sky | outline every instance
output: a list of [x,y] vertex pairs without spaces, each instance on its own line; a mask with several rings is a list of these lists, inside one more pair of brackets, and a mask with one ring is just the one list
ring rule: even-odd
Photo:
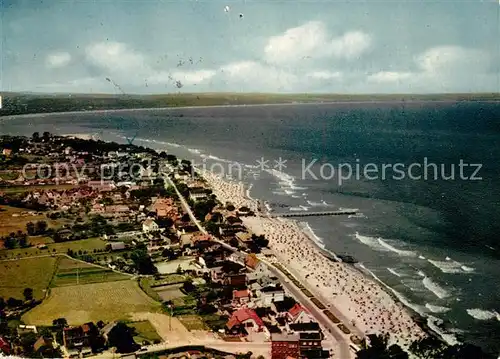
[[0,28],[0,91],[97,93],[245,92],[314,93],[411,93],[500,92],[500,3],[496,0],[417,1],[401,0],[340,1],[318,0],[245,0],[235,1],[201,0],[0,0],[1,11]]

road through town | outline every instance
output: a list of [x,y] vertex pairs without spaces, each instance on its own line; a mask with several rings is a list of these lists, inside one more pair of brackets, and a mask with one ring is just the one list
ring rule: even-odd
[[[304,293],[293,283],[288,280],[286,276],[269,262],[261,259],[272,273],[279,278],[285,289],[286,289],[306,308],[307,308],[317,321],[319,323],[330,332],[337,342],[338,351],[339,351],[337,358],[347,359],[351,358],[353,355],[349,348],[349,341],[338,327],[316,307]],[[206,234],[208,233],[198,221],[187,202],[175,185],[168,176],[164,174],[165,186],[170,185],[174,188],[180,200],[182,205],[192,220],[202,233]],[[242,252],[226,243],[214,238],[214,240],[232,251],[241,253],[242,255],[246,255],[248,253]]]

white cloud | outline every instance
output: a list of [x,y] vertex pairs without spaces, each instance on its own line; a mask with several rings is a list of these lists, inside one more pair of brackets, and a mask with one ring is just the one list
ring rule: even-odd
[[410,72],[383,71],[382,71],[375,73],[368,76],[367,80],[370,82],[379,83],[385,83],[398,82],[406,80],[411,78],[414,74]]
[[330,37],[324,24],[318,21],[312,21],[300,26],[286,30],[282,35],[272,36],[269,39],[264,51],[266,61],[276,64],[281,64],[295,62],[309,57],[314,58],[334,57],[338,58],[351,59],[358,57],[370,48],[372,41],[372,37],[361,31],[351,31],[337,37]]
[[201,83],[205,81],[209,80],[216,75],[216,71],[212,70],[198,70],[194,71],[177,71],[172,74],[172,76],[176,81],[180,81],[184,85],[191,85]]
[[315,79],[323,80],[338,79],[342,77],[342,73],[338,71],[337,72],[321,71],[315,71],[308,73],[307,76],[308,77]]
[[264,65],[254,61],[241,61],[227,64],[221,67],[220,71],[226,83],[236,86],[241,86],[239,90],[243,89],[246,91],[292,91],[296,85],[298,80],[297,76],[285,70],[276,67]]
[[[486,70],[490,63],[490,59],[487,53],[476,49],[472,49],[455,46],[437,46],[429,49],[416,57],[415,60],[418,66],[424,71],[431,73],[435,73],[454,72],[462,70],[465,71],[479,71]],[[455,74],[459,76],[464,74]]]
[[113,72],[123,72],[132,75],[136,74],[147,67],[145,58],[142,54],[138,53],[133,50],[128,48],[126,44],[118,42],[99,42],[88,46],[85,51],[87,60],[92,64]]
[[328,46],[327,51],[337,57],[349,59],[358,57],[370,48],[372,41],[371,36],[363,32],[359,31],[352,31],[332,40]]
[[46,63],[47,67],[52,68],[58,68],[66,66],[71,60],[71,55],[67,52],[57,52],[49,54],[46,58]]
[[266,60],[272,63],[281,63],[299,59],[307,55],[314,55],[314,50],[320,47],[326,43],[326,31],[322,22],[312,21],[298,27],[288,29],[281,35],[270,37],[264,50]]

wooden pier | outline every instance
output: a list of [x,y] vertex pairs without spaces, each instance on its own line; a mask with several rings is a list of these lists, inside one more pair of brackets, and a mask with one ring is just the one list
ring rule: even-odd
[[358,213],[358,209],[348,209],[344,210],[328,211],[315,212],[299,211],[295,212],[279,213],[269,213],[268,216],[271,217],[298,217],[321,216],[327,216],[350,215],[354,215]]

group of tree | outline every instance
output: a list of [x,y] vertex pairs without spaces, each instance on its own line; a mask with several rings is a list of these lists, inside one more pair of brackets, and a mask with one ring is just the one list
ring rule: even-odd
[[134,332],[133,328],[128,327],[124,322],[118,322],[111,330],[108,335],[108,346],[116,348],[117,353],[130,353],[136,351],[140,347],[134,340]]
[[25,288],[23,291],[23,295],[24,301],[20,299],[18,299],[11,297],[6,300],[4,298],[0,297],[0,311],[2,311],[7,308],[17,308],[24,305],[26,301],[27,302],[30,302],[34,300],[34,292],[32,288]]
[[48,132],[46,131],[41,135],[41,137],[39,132],[35,132],[33,133],[31,138],[33,142],[38,142],[42,141],[47,142],[50,140],[51,136],[52,135]]
[[25,248],[29,247],[29,242],[26,233],[21,232],[23,231],[18,230],[17,232],[12,232],[8,235],[0,238],[3,242],[3,246],[7,249],[21,248]]
[[[470,344],[462,344],[448,345],[435,337],[430,336],[412,343],[408,351],[419,358],[424,359],[494,359],[495,356],[484,353],[481,348]],[[389,345],[389,335],[374,335],[368,335],[369,342],[369,346],[357,352],[356,359],[409,359],[409,354],[396,344]]]
[[135,267],[140,274],[153,275],[157,273],[158,271],[151,259],[145,248],[140,247],[131,252],[130,258],[134,263]]
[[30,221],[26,224],[26,228],[28,235],[33,236],[46,234],[48,227],[47,222],[43,221],[38,221],[34,223]]
[[200,200],[194,203],[193,210],[194,215],[200,220],[204,221],[205,217],[210,213],[211,213],[213,209],[216,205],[217,203],[215,199],[214,198],[210,198],[206,200]]

